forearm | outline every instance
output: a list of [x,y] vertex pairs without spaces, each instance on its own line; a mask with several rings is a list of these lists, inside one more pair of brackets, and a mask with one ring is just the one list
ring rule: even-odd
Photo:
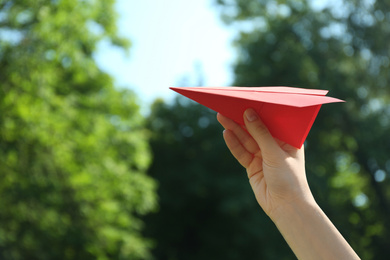
[[301,202],[288,205],[278,209],[271,218],[272,218],[278,228],[298,259],[302,260],[321,259],[341,259],[345,260],[354,259],[360,259],[336,228],[317,204],[314,202]]

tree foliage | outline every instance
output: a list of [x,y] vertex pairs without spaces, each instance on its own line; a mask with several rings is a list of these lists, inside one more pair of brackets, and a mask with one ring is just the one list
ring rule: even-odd
[[[390,233],[390,195],[387,191],[390,185],[388,176],[390,161],[388,154],[390,143],[388,136],[390,125],[389,88],[390,76],[389,72],[390,50],[386,41],[390,36],[388,24],[390,19],[390,1],[340,1],[320,7],[309,1],[238,1],[219,1],[223,7],[222,12],[226,21],[239,28],[246,22],[252,28],[240,32],[236,40],[239,56],[234,68],[236,77],[234,84],[251,86],[258,85],[286,85],[326,89],[330,90],[332,95],[346,100],[347,104],[327,106],[323,108],[307,141],[307,167],[315,193],[329,214],[364,259],[380,259],[389,253],[387,243]],[[235,10],[228,13],[227,7]]]
[[[377,1],[355,0],[332,1],[322,6],[305,0],[217,0],[217,6],[224,20],[237,34],[234,44],[237,51],[237,59],[233,66],[235,79],[232,85],[243,86],[273,86],[281,85],[330,90],[330,95],[348,101],[343,104],[334,104],[323,106],[306,141],[306,163],[309,182],[319,204],[363,259],[386,259],[389,254],[390,224],[390,160],[389,156],[390,142],[388,135],[390,131],[390,94],[389,81],[390,51],[388,47],[390,14],[390,1]],[[251,194],[247,192],[246,178],[222,144],[221,129],[215,126],[214,114],[210,114],[208,128],[200,128],[198,124],[206,112],[198,106],[178,102],[170,106],[156,103],[149,121],[156,132],[151,144],[155,159],[150,172],[160,183],[161,208],[159,213],[148,220],[148,231],[159,245],[154,253],[158,259],[182,259],[192,255],[207,259],[211,255],[205,252],[216,252],[213,258],[240,259],[294,259],[293,254],[275,233],[273,226],[253,203]],[[214,243],[202,238],[205,233],[214,238]],[[202,189],[202,193],[197,193],[196,186]],[[219,212],[225,206],[228,210]]]
[[116,14],[113,9],[114,0],[103,1],[63,0],[15,1],[0,1],[0,203],[1,207],[0,218],[0,259],[130,259],[146,258],[151,243],[140,235],[143,224],[138,215],[148,213],[155,205],[154,181],[145,175],[150,159],[146,131],[134,94],[128,90],[115,88],[111,77],[98,68],[93,58],[97,42],[105,38],[126,50],[130,43],[117,35]]

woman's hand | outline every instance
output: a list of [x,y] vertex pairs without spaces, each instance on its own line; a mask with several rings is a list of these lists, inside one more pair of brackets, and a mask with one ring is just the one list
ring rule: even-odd
[[309,188],[305,173],[304,148],[298,149],[274,139],[253,109],[249,109],[244,112],[245,129],[234,122],[218,113],[218,121],[225,127],[224,136],[225,142],[236,159],[246,168],[251,186],[260,205],[274,222],[293,251],[298,259],[347,259],[355,260],[359,258],[325,214],[316,203]]
[[305,171],[304,148],[298,149],[286,143],[274,139],[253,109],[249,109],[244,113],[245,129],[230,119],[220,114],[217,115],[218,120],[226,130],[224,132],[224,138],[227,145],[233,155],[247,171],[251,186],[258,202],[265,212],[273,219],[277,213],[279,208],[284,206],[302,201],[315,203],[307,182]]

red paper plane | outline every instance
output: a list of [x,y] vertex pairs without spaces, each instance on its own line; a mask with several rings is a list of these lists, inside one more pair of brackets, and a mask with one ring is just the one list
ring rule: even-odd
[[322,104],[345,101],[327,96],[328,90],[303,89],[301,88],[283,87],[171,87],[171,89],[215,111],[216,111],[242,125],[244,125],[243,116],[244,111],[249,108],[253,108],[259,115],[262,120],[268,128],[272,136],[295,147],[300,148],[304,142],[312,126]]

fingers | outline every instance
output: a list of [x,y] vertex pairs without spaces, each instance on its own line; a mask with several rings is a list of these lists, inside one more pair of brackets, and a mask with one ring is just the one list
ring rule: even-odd
[[227,129],[223,132],[223,136],[227,145],[229,149],[233,155],[239,162],[243,167],[247,168],[251,163],[253,159],[253,154],[248,151],[244,148],[244,147],[240,142],[237,137],[232,131]]
[[255,141],[243,128],[243,127],[239,125],[232,120],[226,117],[219,113],[218,112],[217,117],[217,118],[221,125],[226,129],[228,129],[232,131],[235,135],[239,141],[247,151],[253,154],[255,154],[260,151],[258,144]]
[[278,139],[274,138],[275,140],[281,148],[284,151],[289,154],[295,154],[297,150],[297,148],[285,142],[281,141]]
[[250,108],[245,111],[244,116],[244,120],[246,127],[248,131],[258,144],[262,152],[264,158],[265,160],[267,156],[270,159],[277,159],[276,157],[282,155],[282,151],[280,147],[268,130],[257,114],[254,110]]

